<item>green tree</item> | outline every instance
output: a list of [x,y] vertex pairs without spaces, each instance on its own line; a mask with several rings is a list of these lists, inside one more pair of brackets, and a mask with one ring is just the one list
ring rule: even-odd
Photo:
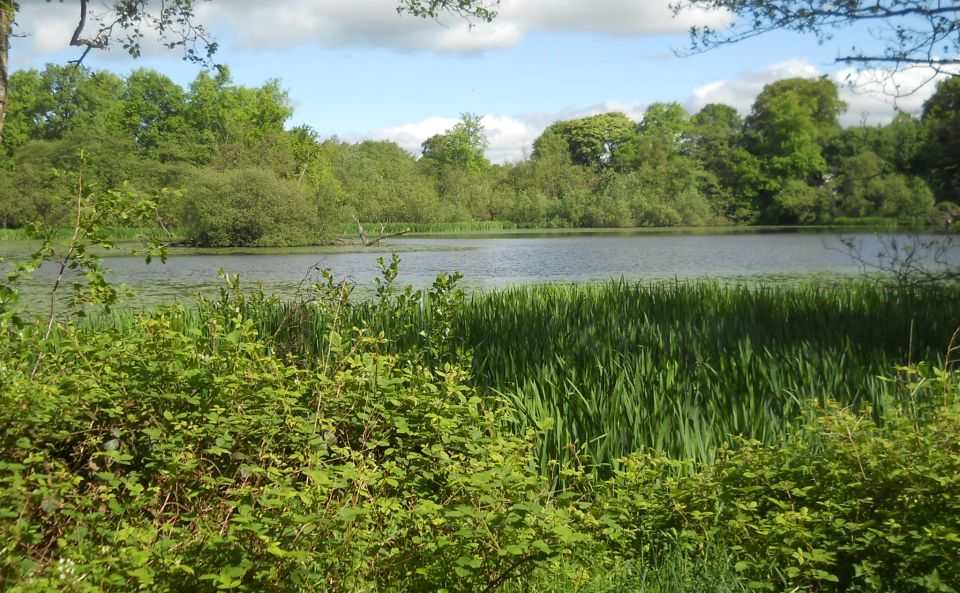
[[921,120],[905,113],[898,113],[889,124],[880,128],[879,138],[874,146],[875,152],[890,164],[896,171],[915,175],[921,173],[923,165],[922,160],[928,135],[926,128]]
[[637,131],[642,135],[665,135],[671,142],[673,149],[679,149],[685,138],[685,134],[689,131],[691,125],[690,114],[677,102],[664,103],[660,102],[654,102],[645,111],[643,119],[637,126]]
[[166,76],[152,70],[138,69],[126,77],[120,97],[123,103],[122,113],[120,117],[123,128],[141,149],[156,149],[163,141],[179,141],[183,135],[184,121],[184,113],[186,105],[183,89]]
[[446,217],[441,206],[431,179],[421,174],[417,162],[412,155],[394,142],[386,141],[365,141],[357,145],[342,146],[333,163],[334,170],[343,192],[340,203],[354,217],[362,221],[388,222],[393,221],[416,222],[432,222]]
[[484,154],[489,145],[481,115],[463,113],[458,123],[443,133],[434,135],[423,142],[421,164],[428,170],[438,176],[450,168],[470,172],[480,172],[491,165]]
[[697,163],[685,157],[645,163],[639,170],[622,173],[612,173],[605,178],[600,194],[603,198],[600,202],[613,205],[622,204],[625,212],[620,222],[608,226],[698,226],[714,222],[716,218],[709,204],[700,191],[701,171]]
[[571,120],[556,122],[547,127],[543,134],[534,142],[534,159],[543,150],[542,145],[546,142],[555,143],[554,138],[559,138],[565,141],[572,163],[579,165],[601,168],[609,167],[613,162],[613,156],[620,146],[636,135],[636,124],[621,112],[612,112]]
[[105,135],[117,133],[116,129],[110,129],[109,124],[120,113],[119,94],[123,83],[117,76],[104,72],[93,72],[83,67],[47,65],[43,71],[32,70],[18,71],[10,78],[10,95],[12,106],[7,117],[8,137],[3,144],[11,154],[17,147],[30,140],[59,140],[69,131],[82,127],[99,127],[99,132]]
[[428,138],[422,145],[422,156],[418,164],[426,175],[433,179],[441,200],[446,207],[442,218],[458,220],[491,220],[502,209],[498,203],[494,180],[491,171],[491,165],[484,153],[489,144],[481,116],[465,112],[458,123],[446,131]]
[[[535,142],[533,154],[529,162],[518,167],[514,174],[514,184],[536,202],[542,204],[543,214],[552,226],[569,226],[574,223],[561,212],[561,203],[568,200],[568,195],[586,195],[594,193],[600,177],[596,167],[574,164],[567,141],[555,131],[548,128]],[[542,202],[537,195],[542,196]]]
[[938,200],[943,201],[960,202],[960,78],[953,78],[939,82],[935,93],[924,105],[922,120],[929,136],[924,159],[930,180]]
[[218,172],[205,170],[197,174],[189,183],[186,198],[182,205],[180,222],[189,240],[197,245],[214,247],[237,246],[272,246],[314,244],[322,238],[322,231],[315,207],[307,196],[293,182],[280,179],[271,171],[259,169],[241,169],[232,171]]
[[701,163],[709,177],[704,180],[703,191],[713,206],[715,213],[735,222],[746,223],[755,222],[758,216],[757,201],[762,184],[759,162],[744,146],[744,121],[733,107],[721,104],[708,104],[691,118],[691,122],[683,148],[683,152]]
[[676,103],[653,103],[646,110],[642,121],[635,126],[636,133],[630,134],[613,148],[610,160],[616,169],[621,171],[638,169],[649,159],[669,158],[678,154],[678,150],[685,139],[684,133],[690,127],[689,115],[683,107]]
[[[839,132],[838,116],[845,108],[845,104],[839,100],[836,86],[826,78],[816,79],[793,78],[781,80],[766,86],[757,98],[745,123],[747,148],[759,159],[765,188],[761,198],[761,206],[770,222],[776,222],[778,214],[785,214],[789,220],[811,220],[816,216],[813,212],[801,213],[800,208],[813,205],[815,201],[805,188],[819,186],[828,170],[822,147]],[[775,196],[789,184],[789,188],[781,201],[773,200]],[[778,204],[784,201],[790,205],[785,208]]]

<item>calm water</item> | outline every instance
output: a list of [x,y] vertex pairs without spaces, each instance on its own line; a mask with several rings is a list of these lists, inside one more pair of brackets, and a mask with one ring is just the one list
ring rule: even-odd
[[[168,263],[146,265],[140,257],[112,256],[105,260],[113,281],[126,283],[140,295],[140,299],[152,303],[187,299],[198,290],[208,290],[221,284],[217,270],[240,274],[245,283],[262,282],[268,289],[289,293],[303,280],[306,287],[318,277],[318,269],[329,268],[337,279],[347,278],[360,285],[369,285],[380,270],[375,260],[395,250],[402,256],[400,283],[427,286],[439,272],[461,271],[466,288],[488,288],[537,282],[601,281],[613,278],[642,279],[684,278],[755,279],[817,275],[840,276],[857,274],[860,270],[843,247],[840,238],[853,238],[861,244],[864,255],[878,252],[880,244],[875,234],[799,232],[722,232],[689,234],[638,232],[504,233],[494,235],[398,237],[378,249],[330,248],[266,250],[172,250]],[[0,242],[0,256],[13,259],[29,250],[31,245],[20,242]],[[54,271],[46,267],[35,276],[38,282],[51,279]]]

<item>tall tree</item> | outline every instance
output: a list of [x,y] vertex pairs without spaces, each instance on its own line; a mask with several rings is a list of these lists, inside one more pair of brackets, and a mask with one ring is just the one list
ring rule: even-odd
[[0,0],[0,142],[2,142],[3,136],[3,131],[8,105],[7,95],[9,70],[8,57],[9,59],[9,45],[16,5],[12,0]]
[[120,119],[125,130],[142,149],[154,149],[166,138],[184,126],[183,117],[185,102],[184,94],[181,88],[168,77],[152,70],[140,69],[133,72],[126,78],[121,96],[124,106]]
[[924,104],[922,120],[928,131],[928,141],[925,159],[929,170],[929,177],[940,201],[960,202],[960,77],[942,81],[938,84],[936,93]]
[[765,207],[768,220],[772,222],[807,222],[812,220],[815,197],[813,187],[822,183],[827,167],[822,145],[840,130],[837,116],[845,109],[845,104],[839,100],[836,86],[826,78],[816,79],[793,78],[781,80],[765,86],[755,102],[746,123],[748,149],[759,159],[766,191]]
[[458,123],[446,131],[428,138],[422,145],[424,165],[438,174],[451,167],[465,171],[476,172],[488,167],[489,163],[484,154],[489,144],[481,116],[469,113],[463,113]]
[[612,112],[577,119],[556,122],[547,127],[543,134],[534,143],[534,158],[540,152],[543,141],[557,136],[566,141],[573,164],[604,168],[612,164],[612,158],[618,147],[636,135],[636,124],[624,114],[619,112]]
[[761,184],[761,177],[758,159],[743,146],[744,121],[735,109],[727,105],[714,103],[707,105],[691,118],[691,126],[687,133],[682,150],[701,164],[710,176],[706,181],[704,190],[717,213],[732,221],[739,222],[755,222],[758,215],[756,202]]

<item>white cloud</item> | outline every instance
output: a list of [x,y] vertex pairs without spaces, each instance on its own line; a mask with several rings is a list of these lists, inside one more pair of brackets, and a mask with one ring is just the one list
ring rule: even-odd
[[424,120],[376,130],[367,136],[368,138],[393,141],[408,151],[414,154],[420,154],[422,143],[428,138],[452,128],[459,120],[442,117],[431,117]]
[[490,144],[486,155],[492,162],[499,163],[521,161],[529,155],[533,142],[542,131],[519,119],[513,117],[500,115],[490,115],[484,117],[482,121],[486,129]]
[[[860,123],[876,125],[888,122],[898,111],[916,115],[921,113],[924,102],[932,96],[936,89],[936,82],[948,76],[927,67],[915,67],[892,73],[888,70],[880,69],[867,69],[859,71],[851,67],[831,74],[830,78],[840,87],[840,96],[849,106],[841,120],[844,125],[854,125]],[[956,72],[960,73],[960,68],[954,68]]]
[[[579,33],[621,36],[641,36],[684,32],[694,23],[720,25],[728,19],[718,13],[689,11],[674,19],[667,0],[591,0],[502,0],[493,23],[470,23],[456,15],[443,15],[438,22],[397,14],[397,0],[229,0],[199,4],[197,21],[206,24],[216,37],[228,38],[235,47],[248,50],[287,49],[312,41],[330,47],[383,47],[402,50],[426,50],[446,52],[475,52],[512,46],[532,31]],[[31,35],[31,50],[39,54],[64,50],[79,14],[75,3],[49,3],[36,0],[22,2],[18,20]]]
[[588,2],[581,0],[503,0],[498,18],[515,25],[522,30],[560,31],[625,36],[650,35],[686,32],[693,24],[721,26],[730,20],[722,13],[710,13],[700,10],[686,11],[675,19],[667,1],[656,0],[648,1],[626,0],[593,0]]
[[667,0],[644,1],[626,0],[502,0],[494,23],[470,23],[453,14],[440,17],[440,23],[396,14],[396,0],[280,0],[267,3],[257,0],[237,0],[206,5],[203,15],[211,22],[223,21],[232,29],[240,47],[250,49],[287,48],[306,42],[317,42],[331,47],[354,46],[384,47],[403,50],[430,50],[446,52],[473,52],[513,46],[531,31],[582,33],[622,36],[639,36],[684,32],[694,23],[720,25],[729,20],[721,14],[690,10],[674,20]]
[[[838,85],[840,98],[847,103],[848,109],[840,118],[841,124],[847,126],[862,124],[877,125],[889,122],[898,111],[919,115],[923,104],[935,91],[936,81],[946,76],[924,66],[896,72],[880,69],[857,70],[849,68],[829,74],[829,78]],[[717,80],[696,88],[686,103],[686,107],[694,113],[709,103],[724,103],[735,108],[743,115],[750,111],[752,104],[765,85],[784,78],[796,77],[815,78],[824,74],[806,60],[796,59],[775,64],[761,70],[745,71],[736,79]]]
[[[693,23],[721,25],[729,19],[720,13],[687,11],[674,19],[667,0],[502,0],[493,23],[469,22],[454,14],[445,14],[437,21],[397,14],[397,0],[219,0],[198,5],[196,21],[205,25],[225,45],[244,51],[287,50],[310,42],[329,47],[376,47],[404,51],[432,51],[448,53],[473,53],[514,46],[531,32],[552,32],[614,36],[644,36],[685,32]],[[14,57],[25,66],[33,56],[66,51],[79,15],[77,3],[23,0],[17,17],[22,31],[30,36],[18,43]],[[148,56],[165,51],[155,42],[156,33],[146,26],[143,50]],[[88,29],[95,32],[95,13],[106,11],[100,3],[93,1]],[[99,54],[106,58],[126,56],[120,47]]]

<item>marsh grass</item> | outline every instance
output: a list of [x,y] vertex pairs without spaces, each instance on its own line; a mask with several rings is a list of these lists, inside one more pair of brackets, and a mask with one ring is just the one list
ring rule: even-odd
[[[484,393],[511,407],[513,428],[520,435],[532,427],[540,431],[536,454],[542,472],[557,475],[562,467],[580,463],[599,476],[608,475],[618,458],[647,446],[679,458],[711,461],[718,447],[736,435],[775,443],[796,419],[805,403],[834,399],[845,406],[872,410],[877,419],[901,390],[896,381],[882,380],[895,366],[924,361],[939,365],[954,329],[960,325],[960,295],[940,289],[901,289],[870,285],[747,286],[698,281],[649,283],[620,281],[599,284],[527,286],[474,295],[465,300],[451,319],[449,358],[464,353],[471,355],[473,380]],[[361,334],[389,336],[382,347],[407,354],[426,350],[425,337],[433,334],[438,321],[431,301],[413,295],[398,299],[364,301],[340,308],[332,320],[330,310],[312,303],[251,300],[244,314],[256,320],[259,334],[278,350],[307,361],[319,359],[328,348],[331,326],[347,341]],[[196,312],[183,310],[184,325],[199,324]]]
[[902,225],[900,221],[894,217],[872,216],[866,216],[864,217],[836,217],[831,222],[831,226],[850,227],[859,227],[889,229],[896,229],[907,225]]

